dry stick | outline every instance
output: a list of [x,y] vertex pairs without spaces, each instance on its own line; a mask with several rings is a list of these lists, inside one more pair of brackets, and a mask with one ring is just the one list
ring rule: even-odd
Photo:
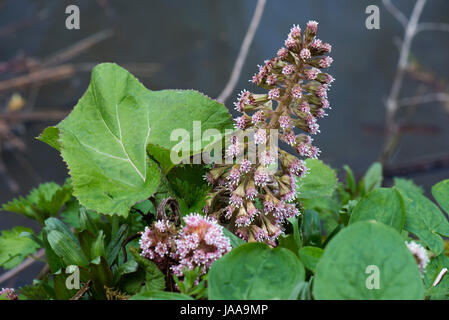
[[[400,50],[400,55],[392,87],[389,95],[386,101],[386,120],[385,118],[386,126],[387,136],[384,154],[386,154],[392,135],[396,133],[394,118],[398,108],[398,99],[402,87],[404,76],[406,72],[408,64],[408,59],[410,52],[412,42],[416,32],[420,16],[427,0],[417,0],[414,7],[410,18],[407,22],[405,29],[404,39],[403,39]],[[388,0],[384,0],[383,3],[388,8],[388,4],[392,5]],[[399,20],[402,25],[403,19]],[[397,15],[393,16],[398,19]]]
[[248,52],[261,19],[264,9],[267,0],[258,0],[256,8],[249,27],[241,46],[238,56],[232,71],[231,76],[226,86],[216,100],[223,103],[230,95],[234,89],[237,83],[241,73],[242,68],[247,56]]
[[0,82],[0,92],[3,91],[18,88],[39,82],[54,81],[63,79],[69,77],[75,73],[74,67],[70,65],[63,65],[61,66],[44,69],[10,79]]
[[43,60],[40,66],[46,66],[59,64],[67,61],[73,58],[98,43],[110,37],[114,34],[113,30],[107,29],[94,34],[72,45],[67,48],[62,50]]
[[44,249],[40,249],[33,256],[28,258],[18,266],[11,270],[6,272],[0,276],[0,283],[2,283],[17,275],[19,273],[33,264],[36,260],[41,258],[45,256],[45,251]]
[[34,122],[43,121],[58,120],[62,119],[68,115],[68,112],[64,111],[59,111],[50,111],[30,112],[12,113],[0,115],[0,119],[3,120],[13,122]]
[[72,300],[79,300],[90,288],[92,281],[93,280],[89,280],[72,298],[69,299]]

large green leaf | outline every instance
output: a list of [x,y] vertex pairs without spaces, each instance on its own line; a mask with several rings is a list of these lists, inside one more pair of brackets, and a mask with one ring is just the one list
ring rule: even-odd
[[361,199],[352,211],[349,223],[353,223],[366,220],[375,220],[391,226],[401,233],[404,223],[405,215],[403,202],[399,192],[392,188],[379,188],[373,190]]
[[[392,228],[376,221],[362,221],[353,224],[342,230],[330,241],[317,265],[314,283],[313,293],[316,299],[422,299],[424,294],[423,287],[418,267],[413,256],[409,251],[400,235]],[[379,288],[367,286],[371,283],[371,277],[376,275],[376,267],[379,275]]]
[[[53,146],[59,146],[73,180],[74,194],[85,208],[108,214],[127,215],[130,207],[136,203],[149,197],[155,192],[160,180],[160,171],[152,159],[156,159],[167,173],[174,165],[170,159],[171,149],[183,143],[190,147],[190,151],[184,155],[184,159],[201,152],[211,141],[203,141],[201,132],[210,129],[222,130],[233,128],[231,118],[226,108],[221,104],[193,90],[173,90],[151,91],[145,88],[140,82],[124,69],[114,64],[106,63],[94,68],[89,88],[68,117],[56,126],[60,130],[48,129],[38,138]],[[194,121],[201,124],[201,130],[194,129]],[[176,129],[182,134],[172,136]],[[153,157],[149,158],[147,153]]]
[[215,300],[230,299],[288,299],[292,291],[298,283],[304,281],[305,275],[305,271],[303,266],[294,253],[286,249],[282,248],[271,249],[269,246],[261,243],[249,243],[237,247],[213,264],[208,274],[209,299]]
[[85,207],[104,213],[126,215],[133,204],[152,195],[156,189],[159,182],[160,173],[156,164],[148,158],[146,150],[150,133],[149,112],[147,95],[148,91],[138,80],[125,70],[114,64],[102,64],[94,68],[88,89],[68,117],[58,124],[62,156],[67,164],[71,175],[74,194]]
[[434,197],[437,201],[440,206],[449,214],[449,179],[448,179],[438,183],[432,187],[432,193]]
[[24,231],[25,232],[33,234],[32,230],[28,228],[18,226],[10,230],[3,230],[0,237],[0,266],[5,269],[9,269],[13,268],[23,261],[27,256],[27,255],[32,254],[37,250],[38,246],[36,242],[25,236],[21,235]]
[[444,243],[441,235],[449,236],[449,223],[436,204],[435,204],[422,194],[413,188],[406,189],[401,187],[397,187],[403,199],[405,208],[405,220],[404,229],[415,234],[417,236],[438,256],[444,249]]
[[320,197],[331,196],[335,190],[337,185],[337,180],[335,171],[321,161],[316,159],[307,159],[306,162],[307,168],[309,169],[309,173],[304,177],[298,180],[298,185],[297,190],[298,198],[303,199],[310,199]]

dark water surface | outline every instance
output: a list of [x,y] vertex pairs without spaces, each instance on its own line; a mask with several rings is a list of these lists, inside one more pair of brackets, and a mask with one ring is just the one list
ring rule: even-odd
[[[195,88],[212,97],[217,97],[226,83],[256,4],[255,0],[232,0],[108,1],[0,0],[0,28],[43,14],[46,18],[12,34],[0,37],[0,61],[6,61],[21,53],[37,58],[45,57],[94,33],[109,28],[114,29],[115,35],[72,60],[76,63],[96,63],[110,61],[120,64],[135,63],[155,63],[160,70],[150,76],[137,76],[150,89],[178,88],[182,89]],[[322,133],[314,140],[322,150],[322,160],[337,168],[347,163],[358,173],[362,173],[379,155],[384,140],[381,132],[365,129],[383,126],[384,116],[383,102],[389,91],[399,53],[392,39],[402,35],[402,28],[381,5],[380,1],[350,0],[316,0],[312,1],[268,0],[262,20],[252,45],[235,92],[226,104],[230,110],[236,95],[241,89],[257,90],[247,81],[257,69],[256,65],[273,56],[284,40],[291,26],[296,23],[303,27],[308,20],[319,20],[319,37],[333,45],[332,55],[335,61],[329,72],[336,78],[329,95],[332,108],[328,117],[320,122]],[[46,145],[33,139],[46,127],[55,123],[49,122],[24,126],[28,158],[33,167],[32,171],[25,169],[8,151],[3,154],[9,173],[21,186],[20,194],[24,194],[40,182],[49,181],[63,182],[67,172],[57,152]],[[420,107],[412,120],[413,124],[425,124],[434,128],[430,134],[409,134],[402,140],[394,161],[399,163],[449,150],[449,115],[438,105],[427,104]],[[418,36],[413,46],[413,54],[424,67],[444,79],[449,79],[449,32],[427,32]],[[71,109],[87,87],[89,80],[89,72],[81,72],[69,79],[40,87],[35,105],[37,110]],[[449,22],[449,0],[429,0],[422,17],[422,21]],[[366,30],[365,25],[365,7],[374,3],[379,4],[381,11],[381,30]],[[81,12],[81,30],[70,31],[65,28],[65,7],[70,4],[78,4]],[[449,169],[410,176],[428,190],[431,185],[449,176]],[[37,227],[21,216],[1,212],[0,217],[0,229],[10,228],[18,224]],[[36,265],[8,285],[19,286],[30,281],[42,266]],[[2,203],[14,197],[4,181],[0,181],[0,199]],[[414,1],[394,1],[409,15]],[[408,81],[403,94],[413,94],[417,84],[412,81]],[[4,101],[9,97],[3,93],[0,98]]]

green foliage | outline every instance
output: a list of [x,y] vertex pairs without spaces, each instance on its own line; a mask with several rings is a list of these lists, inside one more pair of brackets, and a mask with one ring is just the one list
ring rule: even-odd
[[37,243],[29,238],[22,233],[28,233],[33,234],[32,230],[28,228],[18,226],[10,230],[2,230],[0,238],[0,266],[5,269],[11,269],[19,264],[29,255],[34,253],[39,247]]
[[187,295],[179,293],[174,292],[154,291],[143,291],[131,297],[129,300],[194,300],[193,298]]
[[193,121],[201,122],[202,130],[213,129],[221,130],[233,127],[229,114],[224,106],[193,90],[174,90],[150,91],[128,72],[115,64],[99,64],[93,71],[90,85],[86,92],[69,116],[55,127],[46,130],[39,138],[50,145],[59,147],[61,154],[68,166],[73,182],[74,194],[85,207],[107,214],[115,213],[126,216],[132,205],[151,196],[156,191],[160,178],[160,170],[152,158],[157,160],[166,173],[174,166],[170,159],[170,152],[177,142],[172,140],[171,133],[176,129],[183,129],[194,138],[188,142],[191,152],[183,157],[188,157],[200,153],[207,144],[194,132]]
[[309,246],[305,246],[299,250],[299,258],[306,268],[313,272],[315,272],[316,266],[324,251],[321,248],[317,247]]
[[449,257],[443,254],[440,255],[432,258],[427,266],[426,271],[424,275],[424,282],[427,289],[427,294],[431,300],[449,300],[449,278],[447,273],[436,286],[432,285],[443,268],[449,269]]
[[72,190],[69,182],[67,182],[62,186],[52,182],[51,182],[41,184],[30,192],[25,198],[21,197],[12,200],[2,206],[2,210],[18,213],[42,223],[49,217],[57,215],[60,210],[70,198]]
[[[422,299],[424,295],[423,286],[417,265],[412,255],[408,250],[403,240],[395,229],[378,222],[370,221],[361,221],[353,224],[344,229],[329,242],[316,268],[316,273],[313,290],[316,299]],[[379,289],[368,289],[367,283],[370,275],[369,266],[376,266],[379,271]]]
[[440,206],[445,210],[449,215],[449,179],[448,179],[438,183],[432,187],[432,194],[437,201]]
[[335,171],[321,161],[316,159],[306,159],[306,165],[310,172],[304,177],[298,180],[298,185],[297,190],[298,198],[303,199],[310,199],[314,198],[327,196],[331,196],[335,190],[337,185],[337,180]]
[[404,224],[405,216],[403,201],[399,193],[395,189],[389,188],[379,188],[370,192],[359,201],[352,211],[349,223],[354,223],[358,221],[371,220],[375,220],[391,226],[401,233]]
[[437,206],[414,187],[410,188],[405,188],[401,186],[397,186],[398,189],[403,199],[405,207],[405,222],[404,229],[415,234],[417,236],[438,256],[444,249],[444,244],[441,235],[445,236],[449,236],[449,223],[444,215]]
[[135,260],[138,264],[140,268],[144,271],[144,285],[141,290],[144,291],[159,291],[164,290],[166,286],[165,282],[165,278],[163,274],[159,269],[155,263],[141,256],[137,248],[131,248],[130,250]]
[[217,300],[226,299],[287,299],[294,288],[299,283],[304,281],[305,273],[303,265],[293,253],[288,250],[281,248],[271,249],[267,245],[259,243],[249,243],[236,248],[219,260],[215,262],[209,272],[208,278],[209,286],[209,299]]
[[380,163],[376,162],[377,163],[372,164],[367,171],[361,183],[363,185],[362,190],[363,190],[362,194],[365,194],[381,186],[383,180],[383,176],[382,172],[383,172],[382,166]]

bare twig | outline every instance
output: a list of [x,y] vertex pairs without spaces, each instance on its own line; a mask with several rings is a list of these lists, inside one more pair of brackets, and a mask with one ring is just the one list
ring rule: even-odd
[[416,33],[426,31],[436,31],[449,32],[449,24],[445,23],[420,23],[417,28]]
[[[392,146],[392,141],[396,139],[395,137],[397,133],[398,127],[394,120],[395,115],[399,107],[398,102],[399,95],[403,84],[404,77],[408,67],[408,60],[413,39],[416,34],[416,30],[419,22],[420,17],[427,0],[417,0],[414,7],[410,18],[405,26],[405,30],[404,37],[401,43],[400,54],[394,79],[389,95],[385,103],[386,107],[385,125],[386,131],[386,140],[384,150],[381,161],[385,161],[386,152],[384,151]],[[391,2],[386,0],[382,1],[387,8],[391,8]],[[405,19],[397,17],[397,11],[395,17],[403,21]]]
[[26,259],[19,265],[13,269],[6,272],[0,276],[0,283],[2,283],[6,281],[15,276],[32,265],[32,264],[45,256],[45,251],[44,249],[40,249],[32,256]]
[[383,0],[383,3],[385,7],[396,19],[405,29],[407,27],[408,21],[407,17],[395,6],[392,4],[391,0]]
[[93,280],[89,280],[88,282],[84,284],[84,286],[69,300],[79,300],[90,288],[92,281]]
[[56,65],[67,61],[73,58],[91,47],[104,40],[110,37],[114,34],[112,29],[108,29],[96,33],[62,50],[43,60],[41,64],[43,67],[51,65]]
[[3,91],[22,87],[36,83],[60,80],[69,77],[75,73],[74,67],[70,65],[61,65],[61,66],[49,68],[44,69],[10,79],[6,80],[0,82],[0,91]]
[[56,111],[50,111],[28,112],[14,113],[4,114],[0,115],[0,120],[4,120],[8,122],[30,122],[47,121],[58,120],[62,119],[67,116],[68,112],[64,111],[60,111],[54,110]]
[[223,103],[230,95],[234,89],[237,83],[241,73],[242,68],[247,56],[248,52],[261,19],[265,6],[266,0],[258,0],[256,8],[249,27],[241,46],[237,59],[235,63],[229,80],[222,92],[216,100]]
[[414,104],[423,104],[435,102],[449,102],[449,94],[445,93],[431,93],[427,94],[415,97],[408,97],[400,99],[397,103],[398,107],[408,106]]

